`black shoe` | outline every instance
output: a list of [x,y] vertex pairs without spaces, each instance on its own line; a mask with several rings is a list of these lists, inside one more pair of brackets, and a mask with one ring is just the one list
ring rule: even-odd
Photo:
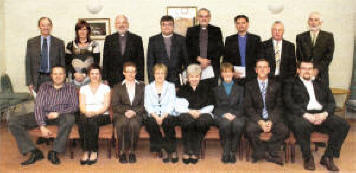
[[236,158],[235,153],[230,153],[230,163],[236,163]]
[[274,163],[279,165],[283,165],[283,159],[281,157],[277,156],[271,156],[265,160],[269,161],[268,162]]
[[123,154],[119,155],[119,162],[123,164],[128,163],[128,162],[126,158],[126,154]]
[[190,158],[182,158],[182,162],[185,164],[189,164],[190,162]]
[[48,152],[48,160],[52,162],[51,163],[56,165],[60,164],[60,160],[57,155],[58,153],[52,150]]
[[90,165],[97,163],[98,159],[97,158],[93,160],[89,160],[88,159],[87,164]]
[[169,161],[169,154],[164,150],[162,150],[162,159],[163,163],[168,163]]
[[86,160],[80,160],[80,164],[83,165],[88,164],[89,160],[89,158]]
[[320,161],[320,164],[326,166],[326,168],[330,171],[339,171],[339,168],[335,165],[333,161],[333,157],[329,157],[323,156],[322,157]]
[[136,155],[134,154],[129,154],[129,163],[136,163]]
[[40,145],[41,144],[46,143],[48,146],[50,141],[48,138],[39,137],[36,142],[36,144]]
[[171,155],[171,162],[173,163],[177,163],[179,160],[179,156],[178,158],[177,152],[173,152]]
[[313,156],[311,156],[309,157],[304,159],[303,164],[305,170],[315,170],[315,165]]
[[194,164],[198,163],[198,159],[196,158],[189,158],[189,162],[193,164]]
[[31,153],[30,157],[25,161],[20,164],[24,165],[27,165],[35,163],[35,162],[44,158],[43,155],[43,153],[39,150],[35,149],[37,150],[33,150]]
[[229,163],[230,161],[230,156],[231,155],[227,154],[224,153],[221,158],[221,161],[224,163]]

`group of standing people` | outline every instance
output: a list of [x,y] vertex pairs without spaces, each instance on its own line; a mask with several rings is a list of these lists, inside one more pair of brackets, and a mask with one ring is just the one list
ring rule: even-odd
[[[210,126],[214,124],[218,126],[223,150],[221,161],[225,163],[236,163],[235,156],[241,135],[245,133],[253,148],[252,160],[255,164],[260,158],[278,164],[283,164],[279,153],[284,139],[289,136],[289,130],[293,131],[302,149],[305,169],[311,170],[315,169],[314,160],[310,152],[309,139],[311,131],[321,131],[327,133],[329,137],[327,148],[320,162],[330,170],[338,170],[332,159],[340,156],[340,149],[349,129],[346,121],[334,115],[335,102],[328,87],[328,66],[333,59],[334,41],[332,33],[320,30],[322,22],[319,13],[313,12],[309,15],[308,22],[310,30],[298,35],[296,50],[293,43],[283,39],[284,25],[279,21],[273,22],[271,30],[272,38],[263,42],[259,36],[248,32],[250,19],[244,15],[238,15],[233,19],[238,33],[227,37],[224,45],[220,28],[210,24],[211,12],[204,7],[198,11],[198,25],[188,28],[186,37],[174,33],[174,19],[170,16],[163,16],[160,21],[161,33],[150,37],[147,52],[147,69],[150,85],[144,85],[144,51],[141,37],[128,31],[129,23],[125,15],[116,16],[115,23],[117,33],[107,36],[104,43],[103,70],[99,67],[100,55],[98,43],[90,39],[91,27],[84,21],[79,21],[75,27],[75,39],[64,48],[64,42],[50,34],[53,22],[47,17],[40,18],[38,25],[41,35],[30,39],[27,44],[26,59],[26,82],[32,94],[36,95],[34,116],[18,116],[10,120],[9,128],[15,137],[21,154],[31,153],[30,157],[22,165],[32,164],[43,158],[42,152],[35,147],[25,130],[39,125],[43,136],[48,137],[52,133],[45,126],[52,123],[60,124],[53,148],[48,155],[48,159],[54,164],[60,164],[57,154],[64,151],[66,141],[77,113],[83,155],[80,164],[93,164],[97,162],[98,132],[101,125],[114,123],[118,139],[120,163],[136,163],[135,153],[140,127],[144,124],[150,135],[150,151],[162,154],[163,163],[171,162],[176,163],[179,159],[176,150],[175,126],[181,125],[183,147],[182,162],[196,164],[199,159],[201,142]],[[182,73],[186,73],[187,83],[183,82]],[[108,115],[109,106],[113,113],[113,118]],[[72,84],[66,83],[66,76]]]

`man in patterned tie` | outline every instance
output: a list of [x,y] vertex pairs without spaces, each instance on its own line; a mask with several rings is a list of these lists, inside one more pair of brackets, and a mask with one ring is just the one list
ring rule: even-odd
[[262,42],[262,55],[261,57],[265,58],[269,61],[271,70],[269,76],[274,78],[281,82],[282,82],[289,78],[294,78],[296,74],[296,67],[295,48],[294,44],[289,41],[283,39],[284,29],[284,24],[280,21],[275,21],[272,25],[271,31],[272,37],[268,40]]
[[281,86],[279,82],[268,76],[270,72],[269,62],[265,59],[257,59],[255,70],[257,74],[257,79],[247,82],[245,89],[244,111],[248,120],[246,123],[246,133],[251,142],[253,152],[252,153],[252,162],[254,163],[263,158],[270,162],[283,165],[283,161],[280,155],[280,148],[285,138],[288,137],[289,132],[287,126],[284,125],[282,118],[282,107]]

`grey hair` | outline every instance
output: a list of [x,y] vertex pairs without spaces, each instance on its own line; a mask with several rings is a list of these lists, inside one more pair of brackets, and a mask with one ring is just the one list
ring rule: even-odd
[[201,70],[202,72],[200,65],[196,63],[192,63],[194,64],[190,64],[187,68],[187,75],[192,74],[194,75],[201,74]]
[[206,8],[201,8],[198,10],[198,14],[202,11],[207,11],[209,16],[211,16],[211,14],[210,10],[209,10]]
[[323,22],[322,18],[320,13],[316,11],[312,11],[309,15],[308,18],[309,20],[310,16],[314,15],[318,16],[321,22]]
[[284,28],[284,25],[282,21],[275,21],[274,23],[273,21],[272,28],[275,24],[279,24],[283,25]]

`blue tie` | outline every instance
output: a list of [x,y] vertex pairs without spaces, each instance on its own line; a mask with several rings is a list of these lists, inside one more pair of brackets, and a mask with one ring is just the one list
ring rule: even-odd
[[264,107],[263,108],[262,116],[264,119],[268,119],[268,113],[266,107],[265,101],[266,91],[266,85],[265,81],[262,81],[261,83],[262,87],[261,88],[261,92],[263,100]]
[[44,73],[48,73],[50,72],[49,68],[49,64],[48,49],[47,39],[45,38],[43,38],[42,46],[41,51],[41,61],[40,72]]

